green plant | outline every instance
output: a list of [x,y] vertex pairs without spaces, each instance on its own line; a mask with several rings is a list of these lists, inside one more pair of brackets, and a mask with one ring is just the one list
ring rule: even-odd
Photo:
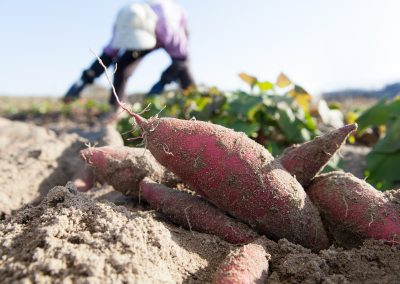
[[381,190],[386,190],[391,188],[395,185],[400,183],[400,177],[398,174],[398,166],[400,162],[400,97],[397,97],[391,100],[385,99],[381,100],[373,106],[363,112],[357,120],[361,134],[369,128],[379,128],[381,132],[382,137],[373,147],[367,158],[367,170],[366,172],[367,180]]

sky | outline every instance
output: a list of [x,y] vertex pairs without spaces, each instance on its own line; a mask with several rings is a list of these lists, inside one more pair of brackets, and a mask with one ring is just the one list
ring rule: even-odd
[[[389,83],[400,81],[400,0],[206,0],[201,1],[180,0],[188,15],[191,34],[190,49],[191,65],[196,82],[226,90],[246,89],[246,85],[237,77],[241,71],[256,76],[259,80],[274,81],[281,71],[312,94],[347,88],[379,88]],[[121,0],[33,0],[0,0],[0,62],[2,69],[0,79],[0,95],[46,95],[61,96],[95,58],[90,49],[99,54],[109,40],[113,23],[118,9],[129,1]],[[147,91],[158,79],[162,71],[171,63],[166,53],[160,50],[147,56],[129,81],[128,93]],[[107,87],[103,76],[96,82]]]

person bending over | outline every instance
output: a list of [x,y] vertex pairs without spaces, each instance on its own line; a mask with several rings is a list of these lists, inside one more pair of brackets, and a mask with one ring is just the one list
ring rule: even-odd
[[[131,3],[121,8],[117,15],[114,25],[112,38],[99,57],[106,67],[116,65],[116,69],[113,75],[113,84],[120,101],[124,98],[127,81],[133,73],[143,57],[157,49],[164,49],[171,58],[171,64],[161,75],[160,79],[151,89],[148,95],[154,95],[162,93],[166,85],[172,82],[177,82],[183,90],[196,84],[190,70],[188,55],[188,32],[186,15],[180,6],[173,0],[160,0],[140,3]],[[97,59],[83,72],[79,80],[72,85],[63,98],[64,102],[69,102],[80,97],[82,90],[91,83],[105,71]],[[116,110],[118,106],[112,90],[109,102]]]

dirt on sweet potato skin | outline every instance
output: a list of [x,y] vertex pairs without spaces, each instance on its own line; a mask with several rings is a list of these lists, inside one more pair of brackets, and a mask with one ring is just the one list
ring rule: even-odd
[[329,247],[329,243],[318,211],[306,194],[303,188],[264,147],[250,139],[243,133],[236,132],[222,126],[200,121],[192,121],[170,118],[150,119],[145,126],[147,146],[150,151],[159,162],[182,179],[185,184],[219,208],[251,226],[268,237],[275,240],[284,237],[292,241],[317,250]]
[[98,180],[106,182],[122,193],[128,196],[139,197],[139,183],[143,178],[148,177],[156,181],[169,185],[176,185],[178,179],[170,172],[157,162],[150,152],[145,149],[120,146],[104,146],[106,147],[88,148],[80,152],[83,159],[92,170]]
[[356,178],[352,174],[336,171],[320,175],[314,179],[307,191],[314,204],[318,207],[325,222],[325,226],[337,243],[346,248],[351,248],[359,246],[365,239],[370,238],[379,240],[383,240],[389,244],[400,244],[400,211],[395,201],[397,196],[395,191],[391,192],[383,193],[379,191],[363,180]]

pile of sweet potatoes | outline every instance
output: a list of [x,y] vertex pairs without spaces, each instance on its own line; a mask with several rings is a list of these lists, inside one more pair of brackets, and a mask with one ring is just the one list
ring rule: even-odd
[[[276,240],[283,238],[316,251],[327,248],[335,241],[349,247],[354,240],[370,238],[383,240],[389,244],[399,243],[400,237],[400,211],[387,196],[350,174],[336,172],[324,175],[318,175],[323,168],[344,142],[349,134],[356,129],[356,125],[349,125],[321,136],[312,141],[289,148],[278,158],[274,158],[266,149],[243,134],[221,126],[201,121],[153,117],[147,120],[136,114],[130,112],[141,132],[147,149],[135,149],[124,147],[117,149],[112,147],[90,148],[81,152],[81,156],[93,169],[96,177],[113,185],[115,189],[143,199],[153,208],[163,213],[172,221],[188,229],[214,234],[232,243],[250,243],[260,235]],[[245,259],[236,259],[241,265],[248,262],[246,255],[256,255],[256,259],[266,259],[258,246],[244,247],[241,256]],[[197,194],[187,193],[170,188],[175,183],[182,183]],[[268,265],[259,264],[260,270],[253,275],[263,275]],[[236,262],[228,262],[229,269],[237,267]],[[222,281],[219,275],[217,283],[236,283]]]

